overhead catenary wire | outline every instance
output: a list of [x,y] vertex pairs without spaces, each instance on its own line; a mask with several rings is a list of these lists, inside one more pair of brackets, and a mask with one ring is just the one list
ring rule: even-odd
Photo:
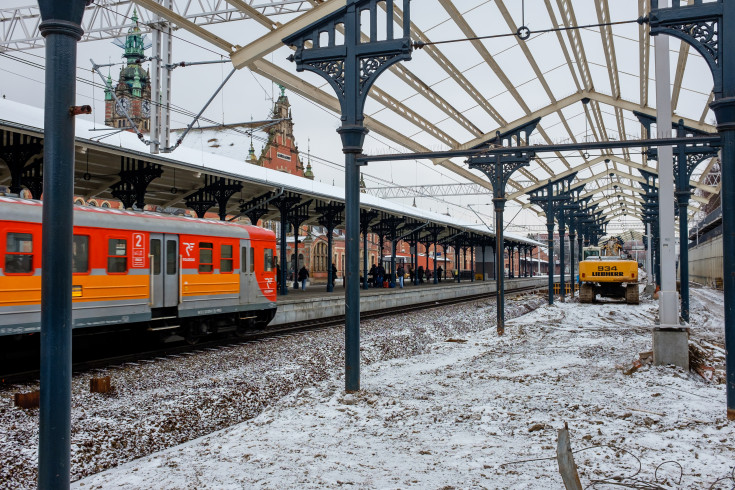
[[[519,31],[507,33],[453,39],[449,40],[433,41],[428,42],[418,41],[413,42],[414,49],[422,49],[426,46],[481,40],[502,38],[509,37],[520,37]],[[641,23],[645,21],[644,17],[633,20],[629,20],[591,24],[580,26],[568,26],[528,31],[531,34],[542,34],[563,31],[586,29],[635,23]]]

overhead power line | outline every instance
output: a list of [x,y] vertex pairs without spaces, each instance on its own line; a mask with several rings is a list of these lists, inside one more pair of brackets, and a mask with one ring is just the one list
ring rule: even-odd
[[522,26],[514,33],[508,33],[455,39],[429,42],[415,41],[412,46],[417,49],[422,49],[426,46],[481,40],[511,37],[517,37],[522,40],[526,40],[533,34],[544,34],[554,32],[594,28],[599,27],[611,26],[635,23],[641,23],[645,22],[644,18],[637,18],[639,19],[603,23],[591,24],[580,26],[559,27],[532,31],[527,26]]

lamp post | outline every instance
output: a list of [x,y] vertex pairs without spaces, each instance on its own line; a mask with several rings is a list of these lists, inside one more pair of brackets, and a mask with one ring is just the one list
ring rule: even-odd
[[[308,70],[321,76],[332,86],[340,103],[342,125],[337,131],[341,136],[345,161],[346,273],[347,284],[345,302],[345,389],[349,392],[360,390],[360,314],[359,293],[360,175],[357,155],[361,153],[365,135],[368,131],[364,126],[364,106],[370,88],[380,75],[390,66],[401,60],[411,60],[410,25],[410,0],[403,0],[402,27],[401,36],[394,36],[394,2],[390,0],[385,2],[389,14],[381,21],[385,23],[385,39],[378,41],[378,0],[346,0],[345,6],[282,40],[285,44],[297,48],[290,59],[296,62],[297,71]],[[369,40],[361,40],[361,21],[365,12],[369,18]],[[337,26],[344,26],[344,44],[337,44]]]
[[46,44],[45,99],[44,128],[45,128],[42,227],[43,231],[42,246],[43,275],[41,285],[41,353],[38,476],[38,488],[69,488],[70,471],[71,423],[72,276],[73,198],[74,183],[75,91],[77,44],[84,32],[80,26],[87,0],[71,0],[64,2],[49,0],[39,0],[42,21],[39,27]]
[[[537,205],[542,208],[547,217],[548,265],[548,305],[553,304],[553,288],[554,262],[553,258],[554,242],[554,218],[562,201],[567,200],[569,196],[571,182],[576,176],[576,172],[555,181],[549,180],[546,185],[527,193],[529,196],[529,202]],[[563,277],[563,269],[561,273]]]
[[511,175],[520,168],[529,165],[530,161],[535,155],[533,151],[525,150],[520,145],[528,145],[530,136],[535,129],[541,118],[537,118],[530,122],[502,133],[498,132],[495,138],[487,142],[488,145],[497,144],[505,147],[518,146],[517,151],[494,155],[479,155],[468,158],[467,162],[470,168],[480,170],[488,176],[493,188],[493,201],[495,209],[496,257],[497,324],[497,331],[500,336],[504,334],[504,284],[503,257],[504,245],[503,230],[504,226],[503,215],[506,202],[505,187]]

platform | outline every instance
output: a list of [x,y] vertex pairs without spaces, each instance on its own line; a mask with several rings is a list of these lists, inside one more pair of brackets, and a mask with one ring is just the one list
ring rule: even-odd
[[[449,298],[456,298],[486,293],[491,294],[496,292],[495,280],[482,281],[442,282],[438,284],[425,283],[418,285],[406,284],[404,288],[372,288],[360,291],[360,310],[365,312],[408,305],[432,302]],[[332,293],[326,292],[326,284],[316,284],[308,287],[305,291],[290,288],[287,296],[278,295],[278,310],[274,319],[269,325],[275,325],[334,316],[345,315],[345,290],[341,285],[337,285]],[[526,278],[505,278],[506,290],[532,286],[542,289],[548,286],[548,276],[537,276]]]

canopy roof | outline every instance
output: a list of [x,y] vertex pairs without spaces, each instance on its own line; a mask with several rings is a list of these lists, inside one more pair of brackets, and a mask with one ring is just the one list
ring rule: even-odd
[[[504,131],[543,116],[532,139],[536,143],[599,141],[637,139],[645,135],[633,111],[655,116],[655,81],[653,77],[653,43],[646,24],[634,22],[650,10],[650,0],[527,0],[523,2],[507,0],[422,0],[413,2],[411,38],[424,44],[414,52],[412,61],[396,65],[378,79],[366,104],[366,126],[409,152],[471,148]],[[173,0],[170,12],[153,0],[136,0],[142,30],[159,14],[232,58],[235,67],[247,67],[332,111],[340,111],[330,85],[296,73],[294,66],[285,60],[288,50],[280,40],[345,4],[345,0],[212,0],[201,2]],[[621,151],[571,152],[540,155],[510,179],[508,197],[541,213],[529,203],[525,193],[551,180],[576,172],[575,182],[586,184],[582,198],[591,195],[609,220],[642,215],[639,169],[657,172],[657,161],[648,162],[641,151]],[[708,104],[712,99],[712,78],[704,60],[686,45],[671,39],[673,119],[696,129],[715,132]],[[84,15],[85,40],[119,36],[130,27],[133,3],[122,1],[96,1]],[[37,32],[38,8],[30,7],[0,10],[0,25],[10,26],[13,21],[24,29],[0,29],[5,37],[0,44],[17,49],[35,47],[44,41]],[[692,215],[719,191],[719,180],[708,175],[717,167],[715,158],[698,166],[691,179],[695,190],[689,210]],[[486,177],[458,158],[433,161],[465,179],[468,185],[492,189]],[[214,24],[242,24],[241,34],[223,34]],[[532,31],[525,41],[514,34],[523,23]],[[399,19],[401,2],[396,1],[394,15]],[[494,38],[468,40],[486,35]],[[285,55],[271,56],[278,49]]]

